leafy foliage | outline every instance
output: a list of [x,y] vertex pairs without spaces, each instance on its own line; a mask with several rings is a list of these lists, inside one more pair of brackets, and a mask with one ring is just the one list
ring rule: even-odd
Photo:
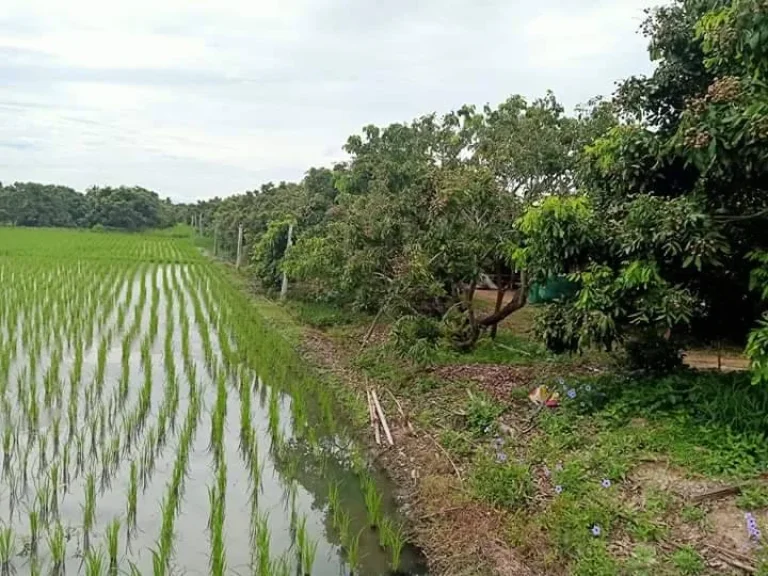
[[91,188],[83,195],[68,187],[18,182],[8,186],[0,186],[0,223],[32,227],[96,227],[129,230],[138,230],[169,227],[186,220],[186,213],[168,199],[162,201],[157,194],[139,187],[101,188]]

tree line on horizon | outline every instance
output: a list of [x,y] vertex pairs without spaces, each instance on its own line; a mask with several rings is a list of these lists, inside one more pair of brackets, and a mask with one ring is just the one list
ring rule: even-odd
[[169,227],[189,219],[185,205],[175,204],[168,198],[162,200],[157,193],[140,187],[93,187],[82,193],[65,186],[43,184],[28,182],[17,182],[10,185],[0,185],[0,225],[35,227],[91,228],[98,227],[109,229],[132,231]]

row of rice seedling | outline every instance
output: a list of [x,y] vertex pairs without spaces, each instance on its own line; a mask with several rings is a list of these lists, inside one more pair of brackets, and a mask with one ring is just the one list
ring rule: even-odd
[[[182,239],[71,232],[47,231],[33,241],[21,230],[6,256],[0,256],[0,442],[2,453],[0,488],[8,496],[0,504],[0,572],[113,574],[120,573],[165,574],[188,570],[225,574],[336,574],[341,565],[351,574],[382,573],[386,554],[391,570],[400,569],[404,540],[398,524],[384,515],[384,500],[359,453],[350,451],[329,391],[317,385],[313,374],[297,360],[294,349],[264,323],[241,292]],[[207,493],[209,502],[205,515],[189,502]],[[283,493],[284,514],[275,513],[275,493]]]

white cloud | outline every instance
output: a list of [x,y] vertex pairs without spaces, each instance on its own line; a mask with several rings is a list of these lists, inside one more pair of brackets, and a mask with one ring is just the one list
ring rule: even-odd
[[95,184],[141,184],[178,199],[228,194],[256,187],[268,179],[299,178],[307,167],[342,159],[341,144],[364,124],[403,121],[431,111],[446,111],[466,103],[495,103],[516,92],[534,98],[550,88],[569,106],[612,90],[614,80],[649,69],[642,38],[635,34],[649,0],[542,0],[536,3],[520,0],[156,0],[108,1],[6,0],[0,6],[0,180],[53,181],[81,188]]

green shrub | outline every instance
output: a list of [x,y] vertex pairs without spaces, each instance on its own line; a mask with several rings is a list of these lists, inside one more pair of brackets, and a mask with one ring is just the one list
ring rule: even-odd
[[682,366],[683,357],[681,347],[670,339],[666,339],[652,332],[646,332],[632,339],[625,344],[625,354],[624,363],[629,371],[640,371],[654,375],[662,375],[667,374]]
[[439,324],[436,320],[423,316],[410,315],[400,317],[392,326],[390,337],[397,352],[406,357],[418,363],[427,363],[433,358],[441,333]]

